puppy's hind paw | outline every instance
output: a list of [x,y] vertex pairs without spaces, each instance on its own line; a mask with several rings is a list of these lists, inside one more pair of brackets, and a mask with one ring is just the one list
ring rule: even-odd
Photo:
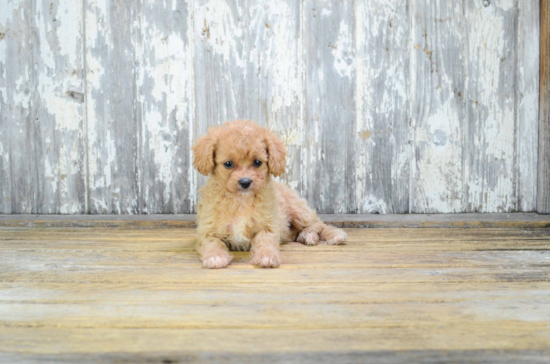
[[327,243],[325,244],[333,245],[337,245],[341,244],[345,242],[347,238],[347,234],[341,229],[336,228],[332,226],[328,226],[323,229],[323,230],[320,235],[321,235],[321,239]]
[[313,245],[317,245],[319,242],[319,236],[316,232],[305,229],[298,236],[297,241],[301,243],[309,246]]
[[203,266],[207,268],[214,269],[218,269],[227,267],[232,260],[233,258],[231,255],[227,254],[216,254],[209,257],[203,259]]
[[278,252],[264,251],[258,251],[253,254],[252,260],[252,264],[257,265],[262,268],[275,268],[280,266],[280,256]]

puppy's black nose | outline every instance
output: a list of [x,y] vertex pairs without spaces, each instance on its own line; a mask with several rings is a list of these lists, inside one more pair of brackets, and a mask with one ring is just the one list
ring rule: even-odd
[[252,183],[252,180],[248,178],[243,178],[239,180],[239,185],[244,189],[248,189]]

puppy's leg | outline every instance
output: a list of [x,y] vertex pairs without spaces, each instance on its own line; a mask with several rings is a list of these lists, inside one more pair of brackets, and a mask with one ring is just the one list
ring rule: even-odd
[[343,230],[327,224],[319,220],[312,225],[304,228],[299,234],[297,240],[299,242],[308,245],[315,245],[320,242],[332,245],[337,245],[343,243],[347,238],[347,234]]
[[296,240],[300,243],[308,245],[315,245],[319,243],[319,242],[327,244],[334,245],[342,244],[348,237],[344,230],[333,227],[335,226],[328,225],[323,222],[317,218],[317,221],[311,225],[307,226],[301,231]]
[[199,241],[199,244],[197,245],[197,249],[200,254],[202,262],[204,267],[209,268],[217,269],[226,267],[232,261],[233,257],[230,253],[226,245],[220,239],[213,237],[206,237]]
[[279,237],[275,234],[264,231],[261,231],[254,236],[251,243],[251,259],[252,263],[263,268],[274,268],[280,266]]
[[296,193],[280,183],[278,187],[280,198],[284,199],[284,211],[288,220],[298,231],[297,241],[307,245],[315,245],[322,241],[328,244],[335,245],[343,243],[347,237],[346,233],[342,230],[326,224],[319,219],[315,211],[309,208],[306,201],[298,196]]
[[327,244],[334,245],[342,244],[347,239],[347,235],[343,230],[330,225],[323,224],[324,226],[323,230],[319,234],[321,240]]
[[319,242],[319,236],[320,232],[324,229],[325,224],[319,221],[314,221],[316,222],[312,222],[312,225],[306,227],[298,234],[297,241],[308,246],[313,245],[317,245]]

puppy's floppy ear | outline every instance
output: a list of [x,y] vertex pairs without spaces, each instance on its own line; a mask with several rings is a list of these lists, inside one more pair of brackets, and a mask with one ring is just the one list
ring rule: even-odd
[[200,173],[206,176],[210,174],[214,167],[214,155],[217,139],[213,130],[209,130],[207,135],[200,137],[192,148],[194,155],[193,161],[193,165],[197,170]]
[[265,142],[266,142],[268,157],[268,162],[269,170],[272,175],[277,176],[281,175],[285,173],[287,151],[285,146],[276,135],[272,132],[266,129]]

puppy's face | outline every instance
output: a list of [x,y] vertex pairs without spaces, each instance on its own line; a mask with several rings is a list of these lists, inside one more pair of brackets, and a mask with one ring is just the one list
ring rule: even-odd
[[269,130],[249,121],[236,121],[222,126],[209,129],[208,134],[200,138],[193,148],[194,154],[194,166],[201,173],[217,179],[230,192],[236,194],[254,194],[261,190],[270,173],[277,176],[284,173],[286,160],[286,150],[284,144]]
[[215,166],[213,176],[222,182],[227,190],[233,193],[256,193],[261,189],[268,175],[268,158],[266,146],[264,142],[255,138],[256,135],[241,136],[237,135],[232,135],[226,139],[218,141],[217,148],[215,154]]

